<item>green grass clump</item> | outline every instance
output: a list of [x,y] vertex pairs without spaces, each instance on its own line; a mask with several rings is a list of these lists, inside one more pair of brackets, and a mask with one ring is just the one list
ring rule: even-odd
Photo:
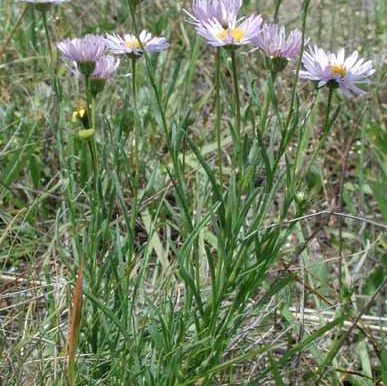
[[[340,91],[316,90],[311,83],[298,81],[297,71],[302,63],[296,59],[274,77],[264,69],[262,54],[242,48],[233,52],[208,46],[185,20],[182,10],[191,7],[189,1],[103,2],[76,1],[54,6],[43,13],[32,5],[6,0],[0,4],[0,265],[0,384],[9,385],[358,385],[381,385],[387,383],[385,288],[387,208],[386,192],[386,131],[383,121],[385,65],[383,61],[385,38],[384,2],[344,1],[244,1],[243,12],[260,12],[265,19],[303,30],[303,36],[327,49],[359,50],[362,57],[372,59],[377,72],[370,80],[367,97],[347,100]],[[146,54],[136,61],[124,57],[116,75],[94,99],[81,79],[72,76],[61,60],[55,44],[67,37],[118,32],[138,31],[143,27],[169,40],[170,48],[157,54]],[[83,110],[80,120],[72,113]]]

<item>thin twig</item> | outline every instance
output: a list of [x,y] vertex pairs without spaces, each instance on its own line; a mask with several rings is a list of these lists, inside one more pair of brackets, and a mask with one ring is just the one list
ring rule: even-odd
[[[377,296],[383,289],[387,281],[387,276],[375,292],[369,301],[362,310],[357,316],[352,324],[346,333],[342,335],[332,351],[328,354],[324,363],[328,362],[328,358],[330,364],[338,353],[346,340],[347,340],[361,319],[363,315],[367,313]],[[319,376],[315,384],[317,386],[321,384],[322,378],[326,372],[327,366],[323,366],[318,372]]]
[[347,218],[358,221],[362,222],[382,228],[387,230],[387,225],[382,223],[377,222],[363,217],[328,210],[324,210],[322,211],[306,215],[289,220],[278,223],[273,223],[256,230],[247,235],[245,239],[247,239],[264,230],[265,230],[277,227],[281,227],[289,225],[299,221],[311,218],[318,217],[325,215],[336,216]]
[[9,35],[5,41],[3,45],[0,50],[0,57],[2,56],[6,48],[9,44],[9,42],[13,36],[17,29],[26,12],[28,8],[28,4],[24,9],[22,13],[19,17],[14,27]]

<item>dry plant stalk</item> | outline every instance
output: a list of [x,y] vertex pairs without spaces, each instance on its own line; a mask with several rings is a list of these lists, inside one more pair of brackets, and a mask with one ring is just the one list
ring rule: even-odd
[[73,386],[74,372],[75,354],[77,346],[78,340],[80,323],[81,319],[82,303],[83,285],[82,287],[83,275],[83,256],[80,259],[76,283],[74,291],[71,312],[71,316],[67,342],[66,352],[68,357],[68,382],[70,386]]

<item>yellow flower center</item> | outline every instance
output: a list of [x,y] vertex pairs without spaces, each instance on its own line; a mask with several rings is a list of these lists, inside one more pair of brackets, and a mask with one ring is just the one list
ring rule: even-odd
[[230,32],[234,39],[238,42],[245,36],[245,31],[244,31],[240,28],[234,28],[230,30]]
[[335,64],[331,64],[330,67],[331,74],[334,76],[338,75],[342,77],[344,77],[346,74],[346,69],[341,65]]
[[132,39],[125,42],[126,47],[130,50],[134,50],[142,48],[140,42],[136,39]]
[[222,29],[216,33],[216,37],[221,40],[222,40],[226,39],[229,35],[230,34],[236,42],[240,42],[240,41],[245,35],[245,31],[244,31],[240,28],[236,27],[238,28],[226,29],[228,28]]
[[216,37],[221,40],[223,40],[227,38],[228,34],[228,30],[227,29],[223,29],[221,30],[216,33]]

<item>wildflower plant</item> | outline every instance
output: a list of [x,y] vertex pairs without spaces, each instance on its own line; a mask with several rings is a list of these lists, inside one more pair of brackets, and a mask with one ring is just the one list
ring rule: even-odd
[[[4,268],[20,255],[25,265],[38,261],[32,281],[17,276],[16,284],[33,285],[33,307],[25,307],[24,289],[19,289],[23,319],[14,313],[1,330],[7,345],[0,381],[9,384],[25,384],[33,373],[32,384],[202,385],[229,384],[340,384],[356,378],[377,384],[381,378],[371,372],[371,349],[379,356],[379,327],[358,325],[385,283],[377,274],[378,288],[367,295],[363,292],[363,268],[380,257],[378,229],[385,229],[375,203],[367,204],[374,183],[382,194],[383,187],[365,177],[372,170],[351,173],[351,188],[346,188],[344,172],[353,141],[357,138],[355,156],[360,164],[371,164],[366,156],[370,130],[379,130],[378,122],[364,120],[374,101],[359,102],[359,117],[354,103],[341,115],[345,105],[335,92],[339,89],[347,96],[366,94],[361,87],[375,72],[372,62],[362,59],[356,51],[347,57],[343,49],[334,54],[311,45],[304,53],[307,36],[317,36],[308,19],[310,0],[303,1],[300,21],[286,14],[296,30],[262,20],[257,2],[237,0],[195,0],[176,22],[181,2],[120,1],[112,8],[126,16],[116,20],[102,0],[93,2],[93,13],[83,14],[87,25],[73,19],[78,5],[55,17],[58,36],[73,28],[71,39],[58,38],[57,51],[50,55],[51,69],[57,66],[56,53],[64,62],[54,74],[63,88],[62,99],[47,102],[38,114],[28,117],[28,101],[38,92],[29,83],[51,85],[46,71],[32,83],[29,60],[18,60],[19,50],[4,52],[14,67],[20,80],[28,70],[28,82],[16,84],[15,103],[0,108],[6,112],[0,142],[10,136],[2,154],[0,201],[17,214],[1,213],[1,257]],[[352,351],[338,352],[356,327],[374,346],[364,355],[363,341],[355,339],[360,360],[353,360]],[[360,216],[348,217],[354,203],[376,218],[361,220],[361,228],[354,227]],[[278,20],[283,1],[275,1],[275,9],[266,4],[272,20]],[[12,45],[26,49],[17,32],[10,31]],[[298,79],[311,80],[316,86],[311,94]],[[14,326],[22,326],[23,344],[18,341]],[[325,230],[331,243],[325,247],[319,237]],[[66,355],[62,354],[64,330],[68,330]],[[332,46],[345,45],[343,33],[338,43],[332,33]],[[50,157],[51,147],[58,148],[60,157]],[[343,162],[333,164],[331,159],[343,154]],[[360,289],[362,299],[358,304],[354,289]],[[355,237],[355,231],[365,235],[361,243]],[[363,248],[359,255],[354,251],[356,242]],[[335,157],[321,157],[325,149]],[[67,360],[67,374],[63,371],[62,360]],[[35,189],[25,188],[31,178]],[[345,217],[350,225],[333,219]],[[81,35],[90,29],[99,34]],[[50,46],[43,46],[42,59]],[[58,272],[64,272],[63,280],[58,280]],[[43,148],[40,165],[36,160]],[[13,334],[8,344],[7,331]]]
[[[238,47],[250,44],[261,30],[262,20],[261,15],[254,14],[242,17],[239,16],[240,10],[243,4],[242,0],[216,0],[212,1],[194,0],[190,12],[186,10],[185,12],[188,16],[188,20],[195,28],[197,34],[205,38],[208,44],[214,47],[229,49],[230,53],[232,65],[232,73],[234,88],[234,120],[233,135],[236,139],[236,152],[239,152],[241,136],[241,111],[239,91],[238,60],[235,51]],[[216,91],[217,105],[217,116],[216,121],[218,149],[218,157],[221,158],[220,137],[220,122],[219,91],[220,51],[218,50],[217,54],[216,75],[217,93]]]

